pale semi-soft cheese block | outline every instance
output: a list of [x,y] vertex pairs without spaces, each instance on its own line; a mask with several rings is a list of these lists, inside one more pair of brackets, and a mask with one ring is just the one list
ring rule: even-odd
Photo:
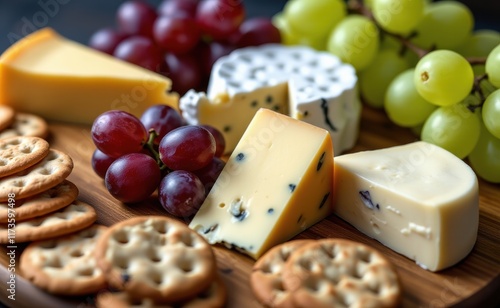
[[431,271],[437,271],[454,265],[467,256],[473,248],[477,236],[479,213],[478,183],[476,175],[468,165],[449,152],[437,146],[420,141],[404,145],[383,149],[342,155],[335,158],[334,179],[335,193],[334,210],[337,215],[365,234],[374,238],[395,251],[415,261],[422,267]]
[[223,133],[226,141],[226,150],[229,154],[236,145],[259,107],[270,109],[325,129],[329,131],[337,154],[351,148],[357,140],[361,105],[357,93],[357,77],[354,69],[351,65],[343,63],[335,56],[326,52],[320,52],[306,46],[286,46],[278,44],[269,44],[261,46],[239,49],[217,60],[213,67],[207,92],[188,91],[180,100],[180,108],[189,124],[207,124],[215,127]]
[[228,160],[221,174],[199,210],[188,226],[197,231],[212,244],[221,243],[245,253],[256,259],[270,248],[291,238],[326,217],[332,213],[333,181],[333,147],[328,131],[275,112],[268,109],[260,109],[255,115],[233,153]]
[[10,105],[19,111],[34,113],[48,119],[77,123],[91,124],[97,116],[107,110],[118,109],[140,116],[145,109],[154,104],[168,104],[178,109],[178,94],[168,92],[171,85],[170,79],[135,65],[127,63],[60,36],[50,28],[44,28],[25,37],[5,51],[0,58],[0,104]]

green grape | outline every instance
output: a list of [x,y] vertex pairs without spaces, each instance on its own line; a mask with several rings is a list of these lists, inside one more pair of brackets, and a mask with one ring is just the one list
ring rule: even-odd
[[401,41],[392,36],[388,35],[381,35],[380,49],[391,49],[395,51],[403,57],[408,64],[409,67],[415,67],[419,60],[419,58],[417,54],[411,50],[406,48]]
[[415,136],[420,137],[421,135],[422,130],[423,126],[423,124],[421,124],[410,128],[411,131]]
[[494,30],[483,29],[481,30],[477,30],[470,36],[467,39],[463,44],[456,49],[456,51],[465,57],[486,57],[494,48],[500,44],[500,33]]
[[413,31],[424,15],[425,0],[373,0],[373,8],[372,12],[375,19],[380,26],[385,30],[389,32],[405,35]]
[[[500,44],[500,33],[496,31],[492,30],[476,30],[456,51],[465,57],[487,57],[490,52],[497,46]],[[473,66],[474,75],[478,76],[485,73],[485,66],[478,64]]]
[[326,35],[346,16],[347,10],[344,1],[340,0],[291,0],[286,3],[283,13],[290,26],[295,32],[304,36],[324,37]]
[[479,139],[473,150],[468,157],[470,163],[476,174],[485,180],[494,183],[500,183],[500,140],[491,134],[485,126],[481,124],[481,131]]
[[359,88],[365,102],[372,107],[379,108],[383,107],[384,103],[384,97],[387,89],[392,80],[400,73],[407,69],[409,66],[405,59],[398,55],[397,51],[393,49],[384,49],[379,52],[373,61],[369,66],[359,73]]
[[485,68],[487,75],[488,73],[488,78],[492,85],[493,85],[498,88],[500,88],[500,44],[494,48],[490,53],[487,58]]
[[366,8],[371,9],[373,8],[373,1],[375,0],[363,0],[363,3]]
[[381,36],[380,45],[380,49],[393,49],[399,51],[403,48],[403,45],[400,40],[392,36],[382,33]]
[[487,79],[483,79],[480,84],[480,87],[485,97],[489,96],[490,94],[497,90],[497,88],[491,84],[491,82]]
[[413,127],[423,124],[424,122],[437,107],[434,105],[428,102],[419,95],[415,87],[413,80],[414,69],[408,69],[397,76],[390,84],[386,92],[384,106],[386,112],[391,121],[403,127]]
[[280,32],[281,37],[283,45],[303,45],[308,46],[317,50],[326,50],[326,37],[317,37],[305,36],[294,32],[291,28],[287,21],[281,13],[279,13],[273,16],[272,21],[274,25]]
[[484,124],[490,133],[497,138],[500,138],[500,89],[494,92],[487,97],[482,108],[482,115]]
[[419,60],[415,69],[414,80],[417,90],[422,97],[431,103],[441,106],[447,106],[455,104],[463,100],[470,92],[473,86],[474,78],[472,67],[466,59],[457,53],[449,50],[436,50],[429,53]]
[[474,25],[474,18],[472,13],[467,6],[457,1],[441,1],[431,3],[428,5],[423,17],[415,29],[417,36],[411,40],[417,45],[426,49],[430,49],[434,47],[440,49],[453,49],[459,46],[469,37]]
[[462,159],[469,155],[474,148],[479,138],[480,132],[480,117],[478,113],[474,113],[469,110],[465,104],[460,103],[450,106],[440,107],[433,112],[426,121],[422,129],[421,140],[437,145],[449,151]]
[[336,55],[343,61],[352,65],[359,71],[368,66],[374,60],[379,48],[379,32],[377,26],[370,20],[364,16],[356,15],[350,15],[345,18],[338,24],[332,32],[327,42],[327,50]]

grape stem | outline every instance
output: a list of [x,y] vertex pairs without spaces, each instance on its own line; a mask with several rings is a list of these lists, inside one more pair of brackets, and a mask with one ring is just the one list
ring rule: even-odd
[[487,74],[483,74],[475,77],[474,80],[473,86],[472,93],[477,93],[479,97],[480,101],[480,103],[475,105],[470,104],[466,107],[472,112],[476,111],[475,110],[483,105],[486,99],[486,97],[482,88],[481,87],[481,83],[483,80],[487,80],[488,77]]
[[[419,59],[420,59],[430,52],[436,49],[435,45],[430,49],[424,49],[412,43],[411,39],[419,34],[416,32],[412,32],[409,36],[405,37],[401,35],[384,30],[377,22],[369,8],[365,7],[363,0],[348,0],[347,5],[349,12],[362,15],[370,19],[377,27],[382,34],[392,37],[399,41],[402,45],[401,55],[407,50],[410,50],[417,55]],[[471,90],[472,94],[477,93],[480,99],[480,103],[477,105],[469,105],[469,109],[473,112],[477,108],[482,106],[485,100],[485,96],[480,84],[484,80],[485,80],[489,77],[485,74],[474,78],[473,86]],[[467,57],[466,60],[472,65],[484,65],[486,62],[486,57]]]
[[[412,43],[411,39],[419,34],[416,32],[412,33],[407,37],[394,33],[384,30],[377,22],[374,17],[372,12],[364,5],[363,0],[349,0],[347,4],[350,12],[359,14],[364,16],[370,19],[377,27],[383,34],[395,38],[402,44],[404,48],[410,50],[416,54],[419,59],[423,57],[430,52],[436,49],[435,46],[429,49],[425,49],[418,46]],[[465,59],[472,65],[484,65],[486,61],[486,57],[469,57]]]
[[158,135],[156,131],[154,129],[150,129],[149,131],[149,135],[148,140],[143,146],[145,148],[153,155],[155,160],[160,168],[161,172],[165,171],[169,172],[172,171],[168,169],[166,165],[162,162],[159,156],[159,152],[155,149],[154,145],[154,141]]
[[471,65],[485,65],[486,61],[486,58],[484,57],[469,57],[467,58],[466,58]]

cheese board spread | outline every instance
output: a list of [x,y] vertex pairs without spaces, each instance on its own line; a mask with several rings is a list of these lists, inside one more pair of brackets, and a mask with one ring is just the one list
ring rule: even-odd
[[[0,277],[7,285],[0,289],[0,302],[10,307],[56,306],[61,307],[155,306],[180,307],[402,307],[495,306],[500,288],[499,181],[495,172],[499,170],[500,132],[493,119],[498,119],[500,95],[496,65],[500,61],[500,38],[492,38],[485,51],[468,53],[458,46],[474,35],[466,7],[447,3],[440,5],[419,0],[405,1],[397,19],[382,19],[381,11],[400,0],[373,0],[373,7],[356,0],[345,4],[340,0],[290,0],[276,19],[245,20],[243,3],[224,0],[165,0],[157,11],[144,2],[128,0],[117,9],[118,29],[101,32],[86,46],[66,38],[50,28],[39,29],[16,42],[0,56],[0,244]],[[431,23],[429,16],[443,14],[443,7],[456,25],[453,40],[439,39],[451,46],[427,49],[419,39],[429,37],[420,21]],[[372,84],[392,109],[387,114],[362,103],[363,96],[371,96]],[[406,122],[408,114],[398,109],[418,113],[419,122]],[[392,67],[383,75],[381,67],[405,63],[409,70]],[[358,92],[359,79],[378,77],[384,80],[364,80],[363,93]],[[304,16],[313,16],[319,22],[302,26]],[[417,38],[406,38],[407,29],[418,29]],[[318,30],[315,44],[303,40]],[[407,77],[394,86],[397,71]],[[375,57],[379,51],[389,50],[386,57]],[[414,64],[407,50],[419,57]],[[400,49],[386,43],[393,39]],[[298,41],[290,43],[295,31]]]

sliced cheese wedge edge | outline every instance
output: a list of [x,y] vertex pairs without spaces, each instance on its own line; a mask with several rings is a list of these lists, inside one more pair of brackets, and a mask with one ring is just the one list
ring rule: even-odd
[[147,107],[156,104],[166,104],[178,109],[178,94],[169,92],[172,83],[169,78],[140,67],[115,58],[86,46],[63,37],[50,28],[43,28],[21,39],[5,51],[0,58],[0,103],[14,107],[17,111],[34,113],[47,119],[75,123],[91,124],[98,115],[108,110],[117,109],[127,111],[139,117]]
[[414,143],[377,150],[340,155],[334,159],[334,213],[349,223],[363,233],[375,239],[395,251],[413,260],[422,267],[431,271],[438,271],[454,265],[466,257],[472,250],[477,238],[479,214],[479,198],[477,177],[471,168],[464,162],[446,150],[429,143],[419,141]]

